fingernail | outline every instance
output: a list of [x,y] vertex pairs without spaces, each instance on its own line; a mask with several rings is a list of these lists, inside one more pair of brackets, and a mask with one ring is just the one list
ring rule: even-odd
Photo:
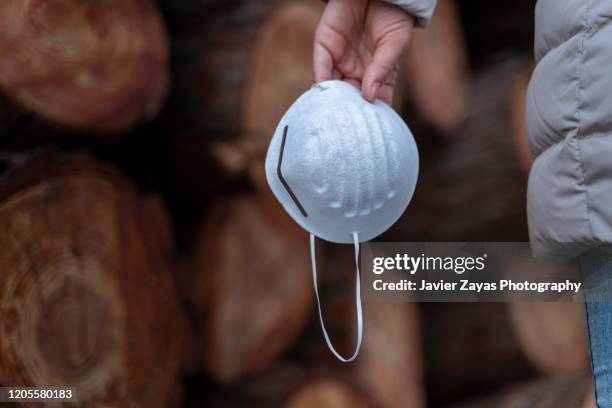
[[371,87],[372,92],[374,101],[377,98],[380,87],[380,83],[378,82],[374,82]]

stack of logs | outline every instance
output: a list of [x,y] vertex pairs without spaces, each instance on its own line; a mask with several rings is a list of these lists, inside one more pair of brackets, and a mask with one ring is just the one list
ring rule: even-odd
[[[291,221],[267,189],[262,167],[265,149],[278,120],[295,98],[312,84],[312,38],[325,4],[310,0],[217,1],[125,0],[7,0],[0,4],[0,340],[0,386],[72,386],[78,390],[78,406],[153,407],[198,406],[371,407],[411,407],[438,406],[476,397],[543,372],[545,379],[465,406],[529,407],[537,395],[543,407],[588,406],[589,383],[582,374],[588,365],[582,311],[574,304],[457,305],[365,304],[365,337],[359,361],[349,366],[338,364],[325,349],[314,317],[306,234]],[[524,190],[530,163],[522,115],[531,62],[520,53],[504,55],[472,74],[460,9],[454,0],[441,0],[429,29],[416,31],[406,57],[395,106],[412,126],[422,150],[422,176],[411,208],[384,240],[525,240]],[[353,348],[354,319],[351,307],[351,258],[346,249],[321,244],[322,300],[332,335],[344,353]],[[183,208],[197,208],[198,218],[184,216]],[[145,157],[163,157],[165,163]]]

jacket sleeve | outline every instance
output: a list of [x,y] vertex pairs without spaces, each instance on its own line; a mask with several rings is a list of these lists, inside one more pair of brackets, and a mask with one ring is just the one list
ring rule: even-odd
[[416,22],[417,26],[424,27],[428,24],[433,14],[436,4],[436,0],[384,0],[388,3],[394,4],[402,8],[409,13],[416,17]]

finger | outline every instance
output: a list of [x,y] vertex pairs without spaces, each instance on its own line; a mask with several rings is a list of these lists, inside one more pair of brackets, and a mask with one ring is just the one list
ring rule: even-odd
[[385,102],[386,103],[391,106],[393,104],[393,100],[394,86],[388,85],[389,84],[386,84],[382,85],[378,93],[377,98]]
[[397,69],[397,65],[404,48],[408,40],[399,36],[380,43],[375,52],[372,60],[367,67],[362,84],[362,92],[365,99],[371,102],[374,101],[386,79],[391,76],[392,72]]
[[381,86],[379,91],[377,95],[377,98],[383,101],[389,105],[393,105],[393,96],[398,76],[398,70],[394,69],[387,79]]
[[325,81],[330,80],[334,77],[333,60],[332,56],[329,52],[327,48],[317,41],[314,46],[313,63],[315,83],[319,83]]

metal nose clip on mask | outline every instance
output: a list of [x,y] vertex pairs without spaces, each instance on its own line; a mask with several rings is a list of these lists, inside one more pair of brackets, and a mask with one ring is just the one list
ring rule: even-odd
[[[358,89],[346,82],[334,80],[317,84],[299,98],[289,109],[279,123],[268,150],[265,164],[267,180],[275,196],[294,220],[310,233],[310,247],[314,288],[323,336],[332,353],[344,363],[355,359],[359,351],[362,337],[362,318],[359,269],[359,243],[375,238],[393,225],[405,210],[414,192],[418,174],[418,151],[413,137],[407,126],[391,107],[380,101],[370,103],[364,100]],[[357,345],[352,356],[344,358],[334,349],[324,324],[317,287],[315,248],[315,237],[336,243],[353,243],[355,248],[356,283]]]

